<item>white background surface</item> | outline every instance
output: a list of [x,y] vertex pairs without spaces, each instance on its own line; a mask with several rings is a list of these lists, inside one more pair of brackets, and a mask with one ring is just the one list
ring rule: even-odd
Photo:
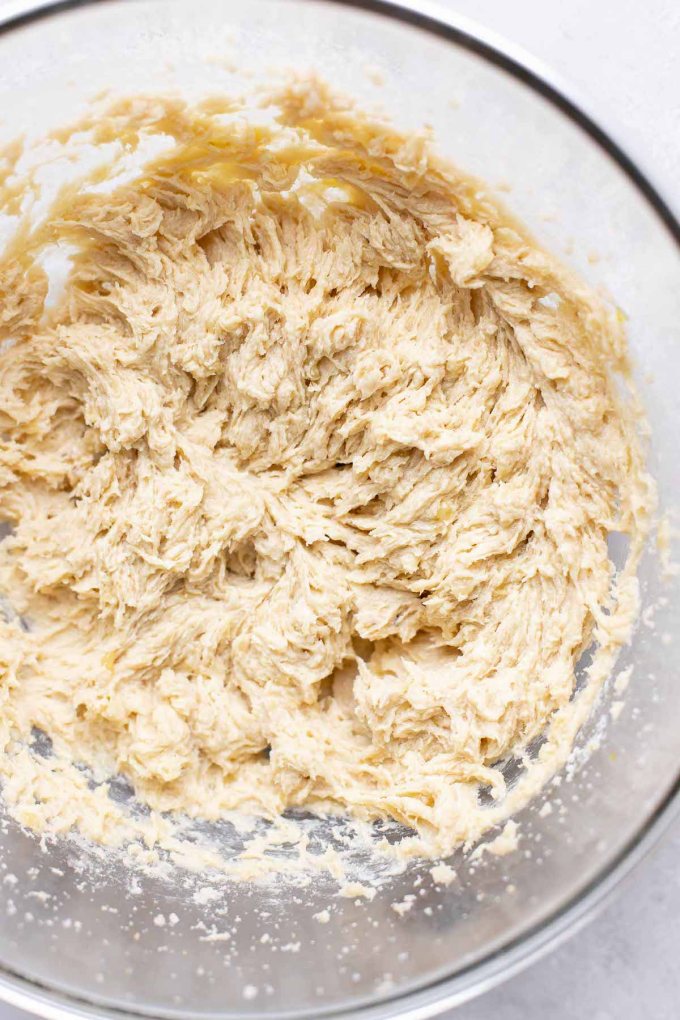
[[[588,106],[652,177],[677,212],[680,208],[680,3],[671,0],[527,0],[439,0],[454,9],[482,23],[539,57],[584,96]],[[619,897],[591,925],[552,954],[509,982],[449,1015],[450,1020],[570,1020],[679,1020],[680,1010],[680,823],[674,825],[655,852],[628,878]],[[0,1020],[21,1020],[27,1015],[0,1004]]]

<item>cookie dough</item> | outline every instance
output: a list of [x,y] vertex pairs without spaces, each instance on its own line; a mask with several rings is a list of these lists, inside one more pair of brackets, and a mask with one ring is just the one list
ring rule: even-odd
[[[540,248],[472,181],[434,155],[427,140],[371,120],[315,81],[305,80],[261,101],[269,116],[254,123],[233,104],[140,99],[117,105],[92,129],[97,142],[123,138],[129,152],[157,134],[164,150],[126,182],[100,171],[59,195],[43,226],[7,249],[0,271],[3,347],[0,357],[0,515],[13,529],[0,545],[0,588],[7,608],[0,629],[0,765],[6,802],[22,822],[40,830],[79,830],[104,842],[120,839],[126,815],[106,781],[120,774],[149,809],[215,820],[235,810],[273,818],[291,806],[401,822],[419,834],[422,853],[437,855],[478,837],[530,794],[568,755],[577,727],[631,626],[637,606],[635,570],[651,493],[633,417],[619,384],[626,367],[626,341],[616,313]],[[63,296],[50,302],[46,251],[68,251],[71,267]],[[612,530],[631,538],[629,561],[617,578],[607,549]],[[575,663],[593,641],[598,649],[581,693],[576,695]],[[510,793],[501,763],[524,755],[524,773]],[[546,742],[534,758],[525,750],[541,736]]]

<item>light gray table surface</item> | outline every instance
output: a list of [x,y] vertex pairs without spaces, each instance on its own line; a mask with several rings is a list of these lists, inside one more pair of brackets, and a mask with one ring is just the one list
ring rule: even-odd
[[[677,212],[680,207],[680,4],[671,0],[571,0],[439,0],[444,4],[483,24],[530,51],[583,95],[599,120],[614,131],[629,153],[645,167]],[[619,894],[590,925],[539,962],[496,989],[447,1015],[454,1020],[567,1020],[678,1020],[680,1013],[680,822],[675,823],[647,859],[626,879]],[[27,1015],[0,1003],[0,1020],[21,1020]]]

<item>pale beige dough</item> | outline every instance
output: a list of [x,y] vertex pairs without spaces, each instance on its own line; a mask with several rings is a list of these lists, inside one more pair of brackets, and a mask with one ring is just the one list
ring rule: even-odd
[[[62,196],[42,234],[7,253],[2,269],[4,333],[14,341],[0,355],[0,514],[15,530],[0,546],[0,588],[17,614],[0,625],[0,735],[5,798],[21,821],[37,829],[80,830],[107,843],[126,838],[125,814],[99,782],[119,771],[152,810],[216,819],[233,809],[273,816],[292,806],[345,811],[360,819],[392,818],[418,831],[423,853],[442,854],[498,822],[565,759],[590,698],[576,709],[574,663],[594,638],[602,646],[590,683],[599,686],[636,613],[635,567],[651,493],[634,424],[613,377],[626,367],[625,340],[616,315],[537,246],[468,179],[434,157],[425,141],[370,121],[315,82],[290,86],[277,97],[279,123],[259,128],[175,103],[135,101],[110,112],[111,136],[175,135],[175,145],[132,182],[95,194],[86,185]],[[60,240],[77,248],[65,297],[49,311],[39,251]],[[499,763],[545,732],[550,739],[512,797],[506,797]],[[606,547],[612,529],[632,535],[632,556],[616,588]],[[53,754],[43,758],[29,748],[33,727],[50,736]]]

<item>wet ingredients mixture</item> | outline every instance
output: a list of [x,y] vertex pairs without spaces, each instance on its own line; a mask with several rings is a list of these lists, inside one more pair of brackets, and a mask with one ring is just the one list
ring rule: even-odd
[[[401,822],[415,832],[411,852],[442,856],[508,818],[563,764],[637,612],[636,567],[652,493],[630,408],[621,393],[627,346],[617,314],[543,250],[471,180],[436,157],[426,140],[370,119],[314,79],[290,83],[261,102],[269,119],[249,120],[235,100],[187,106],[173,100],[137,99],[120,103],[89,125],[95,142],[122,138],[127,154],[155,135],[166,145],[130,179],[118,181],[114,164],[61,191],[41,225],[10,243],[0,268],[0,517],[12,526],[0,547],[0,767],[5,801],[20,822],[39,831],[78,831],[103,843],[120,843],[137,831],[126,808],[110,795],[110,777],[122,776],[154,819],[184,816],[212,820],[237,812],[274,819],[289,807]],[[46,251],[69,252],[70,270],[62,296],[50,301]],[[617,575],[607,551],[612,530],[630,536],[629,560]],[[576,693],[575,664],[590,645],[596,648],[583,687]],[[519,780],[507,790],[502,764],[512,757],[525,762]]]

